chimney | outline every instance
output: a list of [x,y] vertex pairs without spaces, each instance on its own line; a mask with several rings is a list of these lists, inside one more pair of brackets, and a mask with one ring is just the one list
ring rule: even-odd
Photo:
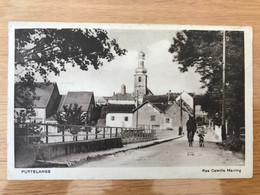
[[121,87],[121,94],[124,95],[126,94],[126,86],[123,84]]
[[172,103],[170,102],[171,90],[169,90],[168,94],[167,92],[168,98],[168,104]]
[[115,96],[115,92],[113,92],[113,96]]

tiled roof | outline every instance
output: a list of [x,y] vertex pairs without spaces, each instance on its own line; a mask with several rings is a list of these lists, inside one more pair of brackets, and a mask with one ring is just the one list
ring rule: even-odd
[[165,111],[169,106],[169,104],[159,103],[153,103],[154,107],[155,106],[163,112],[165,112]]
[[150,104],[160,112],[163,112],[167,109],[168,105],[166,104],[159,104],[161,103],[158,104],[152,103],[148,101],[145,101],[144,103],[138,106],[138,108],[136,108],[135,107],[134,112],[138,109],[139,109],[146,104],[150,103],[148,104]]
[[107,104],[108,103],[106,99],[104,97],[100,97],[96,96],[95,98],[96,104]]
[[63,109],[63,106],[69,106],[71,103],[72,105],[76,103],[77,105],[82,107],[82,111],[88,111],[89,107],[91,103],[92,97],[94,101],[94,97],[93,92],[68,92],[66,96],[60,109]]
[[107,107],[107,113],[132,113],[135,107],[134,105],[127,105],[113,104],[109,104]]
[[[182,110],[188,113],[189,115],[193,115],[192,112],[192,110],[189,110],[183,103],[182,106]],[[180,109],[180,105],[178,102],[174,102],[170,104],[165,110],[166,113],[167,111],[170,107],[175,105],[176,106]]]
[[150,89],[148,87],[146,93],[148,95],[154,95]]
[[108,100],[112,99],[111,98],[111,96],[103,96],[103,97],[108,103]]
[[[38,82],[40,83],[35,83],[35,95],[32,94],[34,93],[32,92],[30,97],[29,98],[33,99],[33,96],[34,96],[38,97],[32,101],[35,108],[46,108],[49,102],[54,89],[58,85],[55,83],[49,83],[49,84],[42,82]],[[26,100],[21,98],[18,98],[16,95],[15,102],[15,108],[21,108],[23,104]],[[31,89],[27,88],[23,90],[25,91],[23,92],[27,92]],[[20,87],[21,85],[22,84],[16,83],[16,87]]]
[[63,104],[66,97],[66,95],[61,95],[60,103],[59,103],[58,107],[58,111],[61,111],[62,109]]
[[[167,104],[168,102],[168,95],[152,95],[150,96],[146,96],[144,97],[144,101],[146,101],[146,100],[152,103],[162,103]],[[171,93],[170,96],[170,101],[175,101],[176,97],[180,94],[175,93]]]
[[109,99],[112,100],[130,100],[128,101],[134,100],[134,96],[133,98],[132,94],[128,93],[124,94],[120,93],[118,93],[116,94]]
[[[187,111],[189,114],[193,116],[193,108],[192,108],[187,104],[183,101],[182,100],[182,104],[183,110]],[[177,102],[176,103],[180,108],[180,101],[179,101]]]

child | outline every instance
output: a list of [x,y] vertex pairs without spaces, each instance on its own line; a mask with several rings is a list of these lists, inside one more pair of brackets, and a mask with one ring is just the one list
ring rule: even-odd
[[200,147],[204,147],[204,141],[205,133],[203,129],[199,129],[197,132],[199,139],[199,141]]

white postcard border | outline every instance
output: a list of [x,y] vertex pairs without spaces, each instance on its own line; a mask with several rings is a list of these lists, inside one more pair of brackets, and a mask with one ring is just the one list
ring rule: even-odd
[[[115,180],[120,179],[171,179],[204,178],[248,178],[252,177],[253,171],[253,81],[252,72],[253,68],[252,57],[252,27],[226,26],[206,26],[184,25],[164,25],[142,24],[109,24],[101,23],[97,24],[93,23],[73,23],[23,22],[9,22],[9,43],[8,94],[8,136],[7,140],[8,152],[8,179],[13,180],[43,180],[64,179],[68,180],[75,179],[111,179]],[[245,47],[245,127],[246,131],[245,162],[245,166],[228,166],[174,167],[145,167],[113,168],[40,168],[14,168],[14,126],[13,122],[14,114],[13,109],[14,111],[14,70],[13,66],[14,62],[14,30],[21,28],[92,28],[115,29],[129,29],[174,30],[217,30],[244,31]],[[237,170],[241,170],[241,172],[237,171],[227,173],[227,169]],[[210,171],[207,173],[203,172],[203,168]],[[214,170],[221,170],[215,173]],[[225,172],[220,171],[225,169]]]

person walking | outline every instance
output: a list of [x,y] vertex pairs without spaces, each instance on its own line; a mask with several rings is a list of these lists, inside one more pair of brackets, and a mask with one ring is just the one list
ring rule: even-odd
[[190,114],[189,119],[186,124],[187,130],[187,137],[189,142],[189,133],[192,133],[192,141],[195,141],[193,140],[194,136],[195,133],[197,128],[196,123],[192,116]]

